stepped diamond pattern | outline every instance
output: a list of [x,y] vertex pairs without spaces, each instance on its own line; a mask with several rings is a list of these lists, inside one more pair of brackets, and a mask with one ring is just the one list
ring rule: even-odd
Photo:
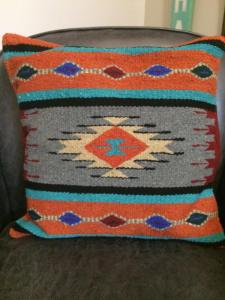
[[90,152],[102,160],[106,162],[112,167],[117,167],[126,161],[136,156],[149,147],[146,144],[120,127],[114,126],[92,141],[85,146],[86,150]]

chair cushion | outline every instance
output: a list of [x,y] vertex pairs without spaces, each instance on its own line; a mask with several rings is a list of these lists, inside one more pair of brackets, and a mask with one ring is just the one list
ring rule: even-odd
[[8,34],[4,39],[4,56],[6,68],[18,98],[24,132],[25,159],[24,170],[28,208],[27,214],[16,223],[36,235],[48,238],[98,235],[111,236],[126,236],[146,238],[183,239],[195,241],[212,242],[224,240],[223,230],[218,218],[217,206],[212,187],[220,157],[220,148],[215,98],[218,71],[221,57],[224,53],[224,38],[218,37],[196,39],[182,46],[160,48],[150,47],[110,48],[70,47]]
[[18,240],[9,238],[5,231],[0,238],[0,267],[0,294],[2,299],[32,299],[36,300],[43,299],[77,299],[81,300],[108,299],[127,299],[131,300],[142,299],[172,300],[176,299],[189,300],[206,300],[225,299],[225,291],[224,287],[225,277],[225,249],[217,246],[204,246],[185,242],[169,241],[165,242],[122,238],[111,239],[107,238],[89,238],[67,239],[62,243],[60,239],[46,240],[34,237],[28,237]]

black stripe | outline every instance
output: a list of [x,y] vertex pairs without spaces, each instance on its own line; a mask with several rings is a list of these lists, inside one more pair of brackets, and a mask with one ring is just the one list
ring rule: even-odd
[[99,98],[95,97],[93,98],[59,98],[48,100],[43,100],[23,102],[19,104],[20,108],[24,110],[28,109],[39,108],[58,107],[79,106],[83,107],[92,106],[118,106],[122,107],[135,106],[148,106],[169,107],[193,107],[206,109],[216,111],[216,105],[200,101],[191,100],[191,99],[186,100],[170,99],[148,99],[150,98],[143,99],[125,98],[127,99],[119,98],[105,98],[101,97]]
[[25,181],[25,187],[36,190],[40,190],[56,192],[61,192],[90,193],[119,194],[123,194],[146,195],[162,195],[179,194],[196,193],[201,193],[204,189],[212,187],[210,185],[204,186],[182,187],[155,188],[143,187],[123,187],[101,186],[80,186],[60,185],[46,184],[33,182],[29,181]]
[[3,46],[3,52],[22,52],[26,51],[31,52],[39,52],[51,49],[54,47],[41,46],[37,45],[18,44],[16,45],[7,45]]
[[[3,51],[6,52],[12,52],[14,51],[19,52],[28,51],[33,52],[37,52],[46,50],[54,48],[54,47],[41,46],[37,45],[23,44],[18,44],[16,45],[4,45],[3,47]],[[184,45],[180,45],[180,47],[188,45],[197,44],[207,44],[215,46],[219,48],[224,51],[225,51],[225,44],[223,41],[210,39],[211,40],[207,40],[192,42],[190,42]],[[68,47],[74,47],[79,48],[84,46],[66,46]],[[175,48],[173,47],[158,47],[161,48]],[[64,45],[65,48],[66,45]]]
[[225,43],[223,41],[217,40],[204,40],[206,41],[202,40],[204,41],[198,41],[190,43],[187,45],[198,44],[207,44],[218,47],[219,48],[224,51],[225,51]]

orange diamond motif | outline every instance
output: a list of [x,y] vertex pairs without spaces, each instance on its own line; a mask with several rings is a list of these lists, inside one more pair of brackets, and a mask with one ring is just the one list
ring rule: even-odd
[[136,156],[148,148],[148,145],[143,142],[120,127],[114,126],[92,141],[85,146],[85,149],[90,152],[96,156],[100,159],[108,163],[111,167],[115,168],[119,166],[128,160]]

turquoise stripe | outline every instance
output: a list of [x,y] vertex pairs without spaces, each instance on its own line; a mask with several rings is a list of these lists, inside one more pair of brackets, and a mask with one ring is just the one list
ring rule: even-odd
[[3,58],[5,61],[13,57],[29,56],[35,54],[37,54],[37,52],[31,52],[27,51],[23,52],[19,52],[13,51],[15,52],[9,52],[3,53]]
[[[216,57],[216,58],[220,58],[224,55],[224,51],[216,46],[204,44],[193,44],[195,45],[190,45],[174,47],[151,47],[147,46],[143,47],[126,47],[112,48],[90,47],[78,47],[80,46],[68,47],[64,46],[44,51],[42,52],[52,52],[50,51],[59,52],[101,52],[99,53],[109,52],[123,54],[135,55],[139,54],[159,52],[165,51],[184,50],[190,50],[203,51]],[[4,60],[10,59],[10,58],[18,56],[27,56],[39,53],[37,52],[27,52],[29,51],[22,52],[18,52],[14,51],[16,52],[5,52],[4,55]]]
[[190,50],[203,51],[208,53],[218,58],[220,58],[224,55],[224,51],[221,49],[215,46],[211,45],[202,44],[197,44],[183,46],[171,47],[152,47],[148,46],[138,47],[120,47],[116,48],[92,47],[78,47],[80,46],[69,47],[63,46],[52,49],[52,51],[61,52],[59,51],[66,52],[110,52],[122,54],[136,55],[137,54],[152,53],[156,52],[180,50]]
[[123,98],[125,102],[127,98],[131,98],[146,99],[148,102],[148,98],[153,99],[177,99],[181,101],[188,99],[205,102],[212,104],[216,104],[216,97],[210,93],[197,91],[183,90],[126,90],[106,89],[84,88],[66,88],[64,89],[51,90],[43,91],[36,91],[18,94],[18,102],[22,103],[30,101],[39,101],[49,99],[57,99],[70,98],[72,97],[77,98],[81,98],[104,97],[102,98],[110,97]]
[[82,193],[77,193],[57,192],[43,191],[28,189],[26,189],[26,196],[34,199],[42,201],[46,200],[59,201],[66,201],[77,202],[82,201],[86,202],[121,203],[127,203],[135,204],[133,203],[142,204],[165,204],[188,203],[192,203],[199,199],[213,196],[213,189],[207,189],[203,191],[199,194],[194,194],[172,195],[136,195],[114,194],[104,194]]
[[[16,221],[19,225],[33,234],[40,237],[52,239],[53,238],[65,238],[86,237],[119,237],[132,238],[147,239],[156,240],[154,239],[164,240],[175,239],[168,236],[166,237],[164,236],[160,237],[132,235],[122,235],[100,234],[67,234],[51,235],[47,234],[39,227],[35,224],[31,222],[23,220],[24,219],[20,219]],[[223,241],[225,238],[224,233],[220,233],[216,234],[203,237],[193,238],[178,238],[175,240],[183,240],[195,242],[211,243]]]
[[[221,49],[217,47],[212,45],[198,44],[193,44],[195,45],[189,45],[177,47],[147,47],[149,46],[141,47],[131,47],[111,48],[89,47],[81,47],[77,46],[71,47],[64,47],[64,46],[44,51],[42,51],[43,53],[48,52],[103,52],[110,52],[122,54],[128,54],[132,55],[148,53],[160,52],[164,51],[185,50],[190,50],[203,51],[216,57],[216,58],[220,58],[224,55],[224,51]],[[7,60],[13,57],[20,56],[27,56],[39,53],[40,52],[31,52],[27,51],[21,52],[14,51],[16,52],[6,52],[3,54],[4,60]]]

